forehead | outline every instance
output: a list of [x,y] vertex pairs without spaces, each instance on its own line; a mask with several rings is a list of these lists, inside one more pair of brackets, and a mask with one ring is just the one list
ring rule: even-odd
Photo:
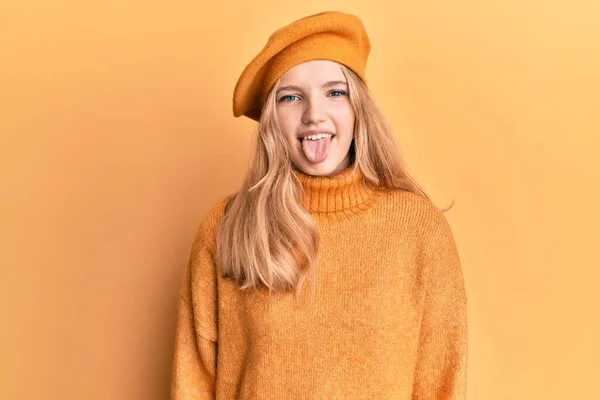
[[294,66],[284,73],[281,78],[280,86],[291,85],[310,85],[319,86],[328,81],[346,81],[346,79],[339,64],[333,61],[327,60],[311,60]]

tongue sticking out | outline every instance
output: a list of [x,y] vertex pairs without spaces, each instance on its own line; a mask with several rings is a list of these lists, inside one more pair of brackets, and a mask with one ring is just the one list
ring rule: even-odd
[[304,139],[302,142],[302,148],[304,153],[308,160],[314,163],[321,163],[326,159],[328,155],[328,151],[332,141],[332,138],[325,138],[321,139],[315,140]]

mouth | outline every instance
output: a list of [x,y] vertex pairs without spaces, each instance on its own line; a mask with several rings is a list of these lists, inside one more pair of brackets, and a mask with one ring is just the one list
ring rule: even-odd
[[328,157],[329,150],[335,136],[333,133],[327,132],[320,132],[316,133],[310,132],[306,132],[305,134],[298,138],[303,153],[308,161],[314,164],[318,164],[324,162]]
[[333,139],[337,135],[333,134],[317,134],[319,135],[315,135],[303,137],[298,137],[298,141],[301,143],[305,140],[313,140],[315,141],[326,138]]

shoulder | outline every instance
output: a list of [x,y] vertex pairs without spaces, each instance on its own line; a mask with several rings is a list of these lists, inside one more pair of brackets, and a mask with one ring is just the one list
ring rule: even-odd
[[406,232],[414,240],[417,247],[422,251],[431,251],[438,246],[443,245],[455,246],[456,244],[452,230],[444,212],[431,200],[419,194],[403,190],[389,190],[384,197],[379,217],[392,228]]
[[214,244],[216,230],[219,223],[225,213],[226,207],[229,201],[234,196],[231,194],[223,197],[215,203],[213,203],[203,215],[197,225],[196,238],[196,242],[202,242],[206,244]]
[[442,210],[429,199],[419,194],[410,191],[395,189],[397,190],[386,190],[385,199],[383,203],[383,212],[387,214],[392,218],[400,220],[403,224],[407,224],[415,227],[420,233],[424,234],[444,227],[448,223]]

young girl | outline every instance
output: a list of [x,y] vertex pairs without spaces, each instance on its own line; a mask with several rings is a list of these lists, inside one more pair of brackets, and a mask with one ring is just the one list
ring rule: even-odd
[[181,399],[465,399],[467,347],[466,295],[456,244],[447,221],[405,170],[391,131],[367,90],[365,72],[370,43],[359,17],[339,12],[325,12],[301,19],[274,32],[263,49],[242,72],[233,95],[233,112],[236,117],[244,115],[259,122],[248,172],[240,190],[216,204],[201,221],[181,288],[171,396]]

